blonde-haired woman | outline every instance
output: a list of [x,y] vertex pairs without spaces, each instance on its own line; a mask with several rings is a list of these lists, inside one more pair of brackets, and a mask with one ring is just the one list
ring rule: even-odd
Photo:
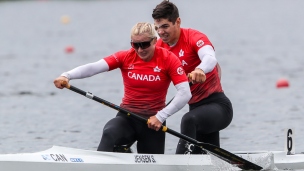
[[[172,53],[164,49],[155,46],[157,40],[155,30],[152,24],[144,22],[135,24],[131,31],[131,49],[119,51],[96,62],[80,66],[64,73],[53,81],[55,86],[61,89],[65,87],[63,83],[73,79],[79,79],[89,77],[104,72],[113,70],[119,68],[123,77],[124,91],[124,95],[122,99],[121,107],[141,116],[149,119],[148,125],[134,118],[130,117],[123,113],[118,112],[115,118],[108,121],[104,127],[101,140],[97,150],[100,151],[106,151],[113,152],[114,146],[128,144],[137,141],[137,153],[163,154],[165,147],[165,133],[159,130],[161,125],[165,125],[165,120],[170,116],[185,106],[191,97],[188,79],[182,67],[180,60]],[[171,80],[177,89],[175,97],[171,103],[167,107],[165,104],[166,96]]]

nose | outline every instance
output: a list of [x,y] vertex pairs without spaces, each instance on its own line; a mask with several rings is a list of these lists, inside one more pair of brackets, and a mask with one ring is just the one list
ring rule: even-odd
[[140,46],[137,50],[138,52],[142,52],[143,50]]
[[159,34],[163,34],[164,32],[164,30],[160,28],[157,30],[158,35]]

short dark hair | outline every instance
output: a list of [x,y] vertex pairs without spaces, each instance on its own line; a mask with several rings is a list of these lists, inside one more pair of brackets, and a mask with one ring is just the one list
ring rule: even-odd
[[153,19],[160,19],[162,18],[167,19],[174,24],[179,16],[179,12],[178,9],[175,4],[174,4],[168,0],[164,0],[153,9],[153,11],[152,15]]

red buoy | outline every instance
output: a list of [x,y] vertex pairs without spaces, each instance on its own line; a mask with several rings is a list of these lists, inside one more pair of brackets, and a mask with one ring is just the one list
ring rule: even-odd
[[289,87],[289,83],[287,79],[282,78],[278,80],[276,85],[278,89],[279,88],[284,88]]
[[67,46],[65,49],[66,54],[67,53],[71,53],[74,52],[74,47],[72,46]]

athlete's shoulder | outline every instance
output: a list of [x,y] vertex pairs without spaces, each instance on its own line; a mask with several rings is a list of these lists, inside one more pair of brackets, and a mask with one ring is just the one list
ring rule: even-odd
[[156,46],[161,47],[167,47],[168,45],[166,43],[165,44],[161,38],[158,38],[156,44]]
[[168,55],[169,51],[166,49],[160,46],[155,46],[155,52],[157,55],[166,56]]
[[181,32],[185,35],[191,36],[194,35],[200,35],[204,37],[206,37],[208,36],[204,33],[198,30],[191,28],[181,28]]
[[211,42],[207,36],[207,35],[197,30],[190,28],[183,28],[183,33],[185,37],[184,40],[186,40],[186,42],[190,43],[192,47],[199,48],[203,47],[205,45],[211,45],[213,47],[212,43]]
[[155,55],[165,61],[170,60],[175,60],[175,57],[178,61],[179,60],[177,56],[172,52],[162,47],[156,46],[155,49]]
[[125,56],[126,56],[130,54],[132,54],[136,51],[132,48],[131,48],[127,50],[121,50],[114,53],[113,55],[117,55],[122,56],[120,55]]
[[130,56],[132,56],[136,53],[134,49],[132,48],[128,49],[130,50],[122,50],[118,51],[111,55],[117,58],[126,58]]
[[133,58],[136,53],[134,49],[132,48],[128,50],[121,50],[114,53],[109,56],[104,58],[105,59],[107,63],[124,63],[129,60]]

